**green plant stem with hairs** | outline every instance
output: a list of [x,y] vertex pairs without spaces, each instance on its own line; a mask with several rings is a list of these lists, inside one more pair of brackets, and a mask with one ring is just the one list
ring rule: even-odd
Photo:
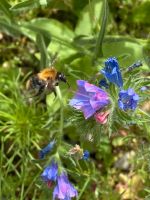
[[91,179],[92,178],[88,177],[84,185],[83,186],[83,187],[77,199],[78,200],[80,200],[81,197],[89,183]]
[[63,134],[64,120],[64,105],[62,96],[59,86],[56,86],[56,90],[57,96],[59,100],[60,104],[60,119],[59,132],[57,136],[58,148],[59,146],[60,145]]

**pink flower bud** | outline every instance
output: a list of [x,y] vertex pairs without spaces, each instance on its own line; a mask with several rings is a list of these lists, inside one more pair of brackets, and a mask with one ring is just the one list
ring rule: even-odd
[[108,116],[110,113],[109,109],[108,111],[103,112],[99,112],[94,115],[96,121],[101,124],[105,124],[107,122]]

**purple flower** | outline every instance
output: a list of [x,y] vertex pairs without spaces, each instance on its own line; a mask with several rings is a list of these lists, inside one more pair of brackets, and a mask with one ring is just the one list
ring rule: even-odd
[[138,100],[139,100],[139,96],[136,94],[132,88],[129,88],[129,89],[125,91],[125,90],[120,91],[119,93],[119,97],[118,104],[119,108],[125,111],[129,109],[134,110],[136,109]]
[[57,177],[58,169],[58,167],[57,162],[56,164],[53,160],[52,163],[44,169],[43,174],[42,172],[41,176],[44,182],[46,182],[48,186],[51,186],[52,181],[56,181]]
[[53,196],[53,200],[56,198],[62,200],[71,200],[72,197],[77,197],[78,194],[77,191],[69,181],[67,176],[64,172],[59,176],[58,177],[57,184],[55,188],[54,189]]
[[150,86],[142,86],[140,89],[142,92],[150,89]]
[[97,110],[99,110],[104,107],[108,104],[109,104],[109,100],[108,95],[105,91],[94,85],[87,82],[88,81],[81,80],[77,80],[78,89],[75,95],[71,101],[70,100],[69,105],[77,109],[82,111],[84,114],[85,119],[87,119],[93,115],[94,115]]
[[83,153],[83,160],[88,160],[88,159],[90,155],[89,151],[87,150],[86,149]]
[[119,87],[122,87],[123,86],[123,82],[121,73],[120,71],[118,62],[116,58],[108,58],[105,63],[105,68],[101,70],[101,73],[111,82],[115,84]]
[[47,155],[45,154],[48,154],[53,148],[56,142],[55,140],[52,140],[48,145],[39,152],[39,158],[42,159]]
[[147,87],[145,86],[143,86],[139,89],[142,91],[148,90],[147,89]]

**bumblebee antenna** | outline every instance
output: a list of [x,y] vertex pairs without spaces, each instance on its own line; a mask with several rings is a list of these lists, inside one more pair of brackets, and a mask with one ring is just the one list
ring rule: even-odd
[[70,88],[70,84],[66,81],[66,83],[68,86],[68,88]]

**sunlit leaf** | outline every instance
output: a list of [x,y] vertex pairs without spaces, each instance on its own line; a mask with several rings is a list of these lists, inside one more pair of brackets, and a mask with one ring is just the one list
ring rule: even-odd
[[92,0],[94,1],[90,1],[90,2],[83,10],[79,19],[78,23],[76,27],[75,32],[78,35],[91,35],[95,34],[96,30],[99,29],[100,23],[100,18],[102,10],[103,1],[101,0]]
[[29,0],[25,0],[25,1],[20,2],[17,4],[11,7],[10,10],[17,11],[17,10],[20,11],[33,8],[37,8],[39,5],[39,0],[31,0],[33,1]]

